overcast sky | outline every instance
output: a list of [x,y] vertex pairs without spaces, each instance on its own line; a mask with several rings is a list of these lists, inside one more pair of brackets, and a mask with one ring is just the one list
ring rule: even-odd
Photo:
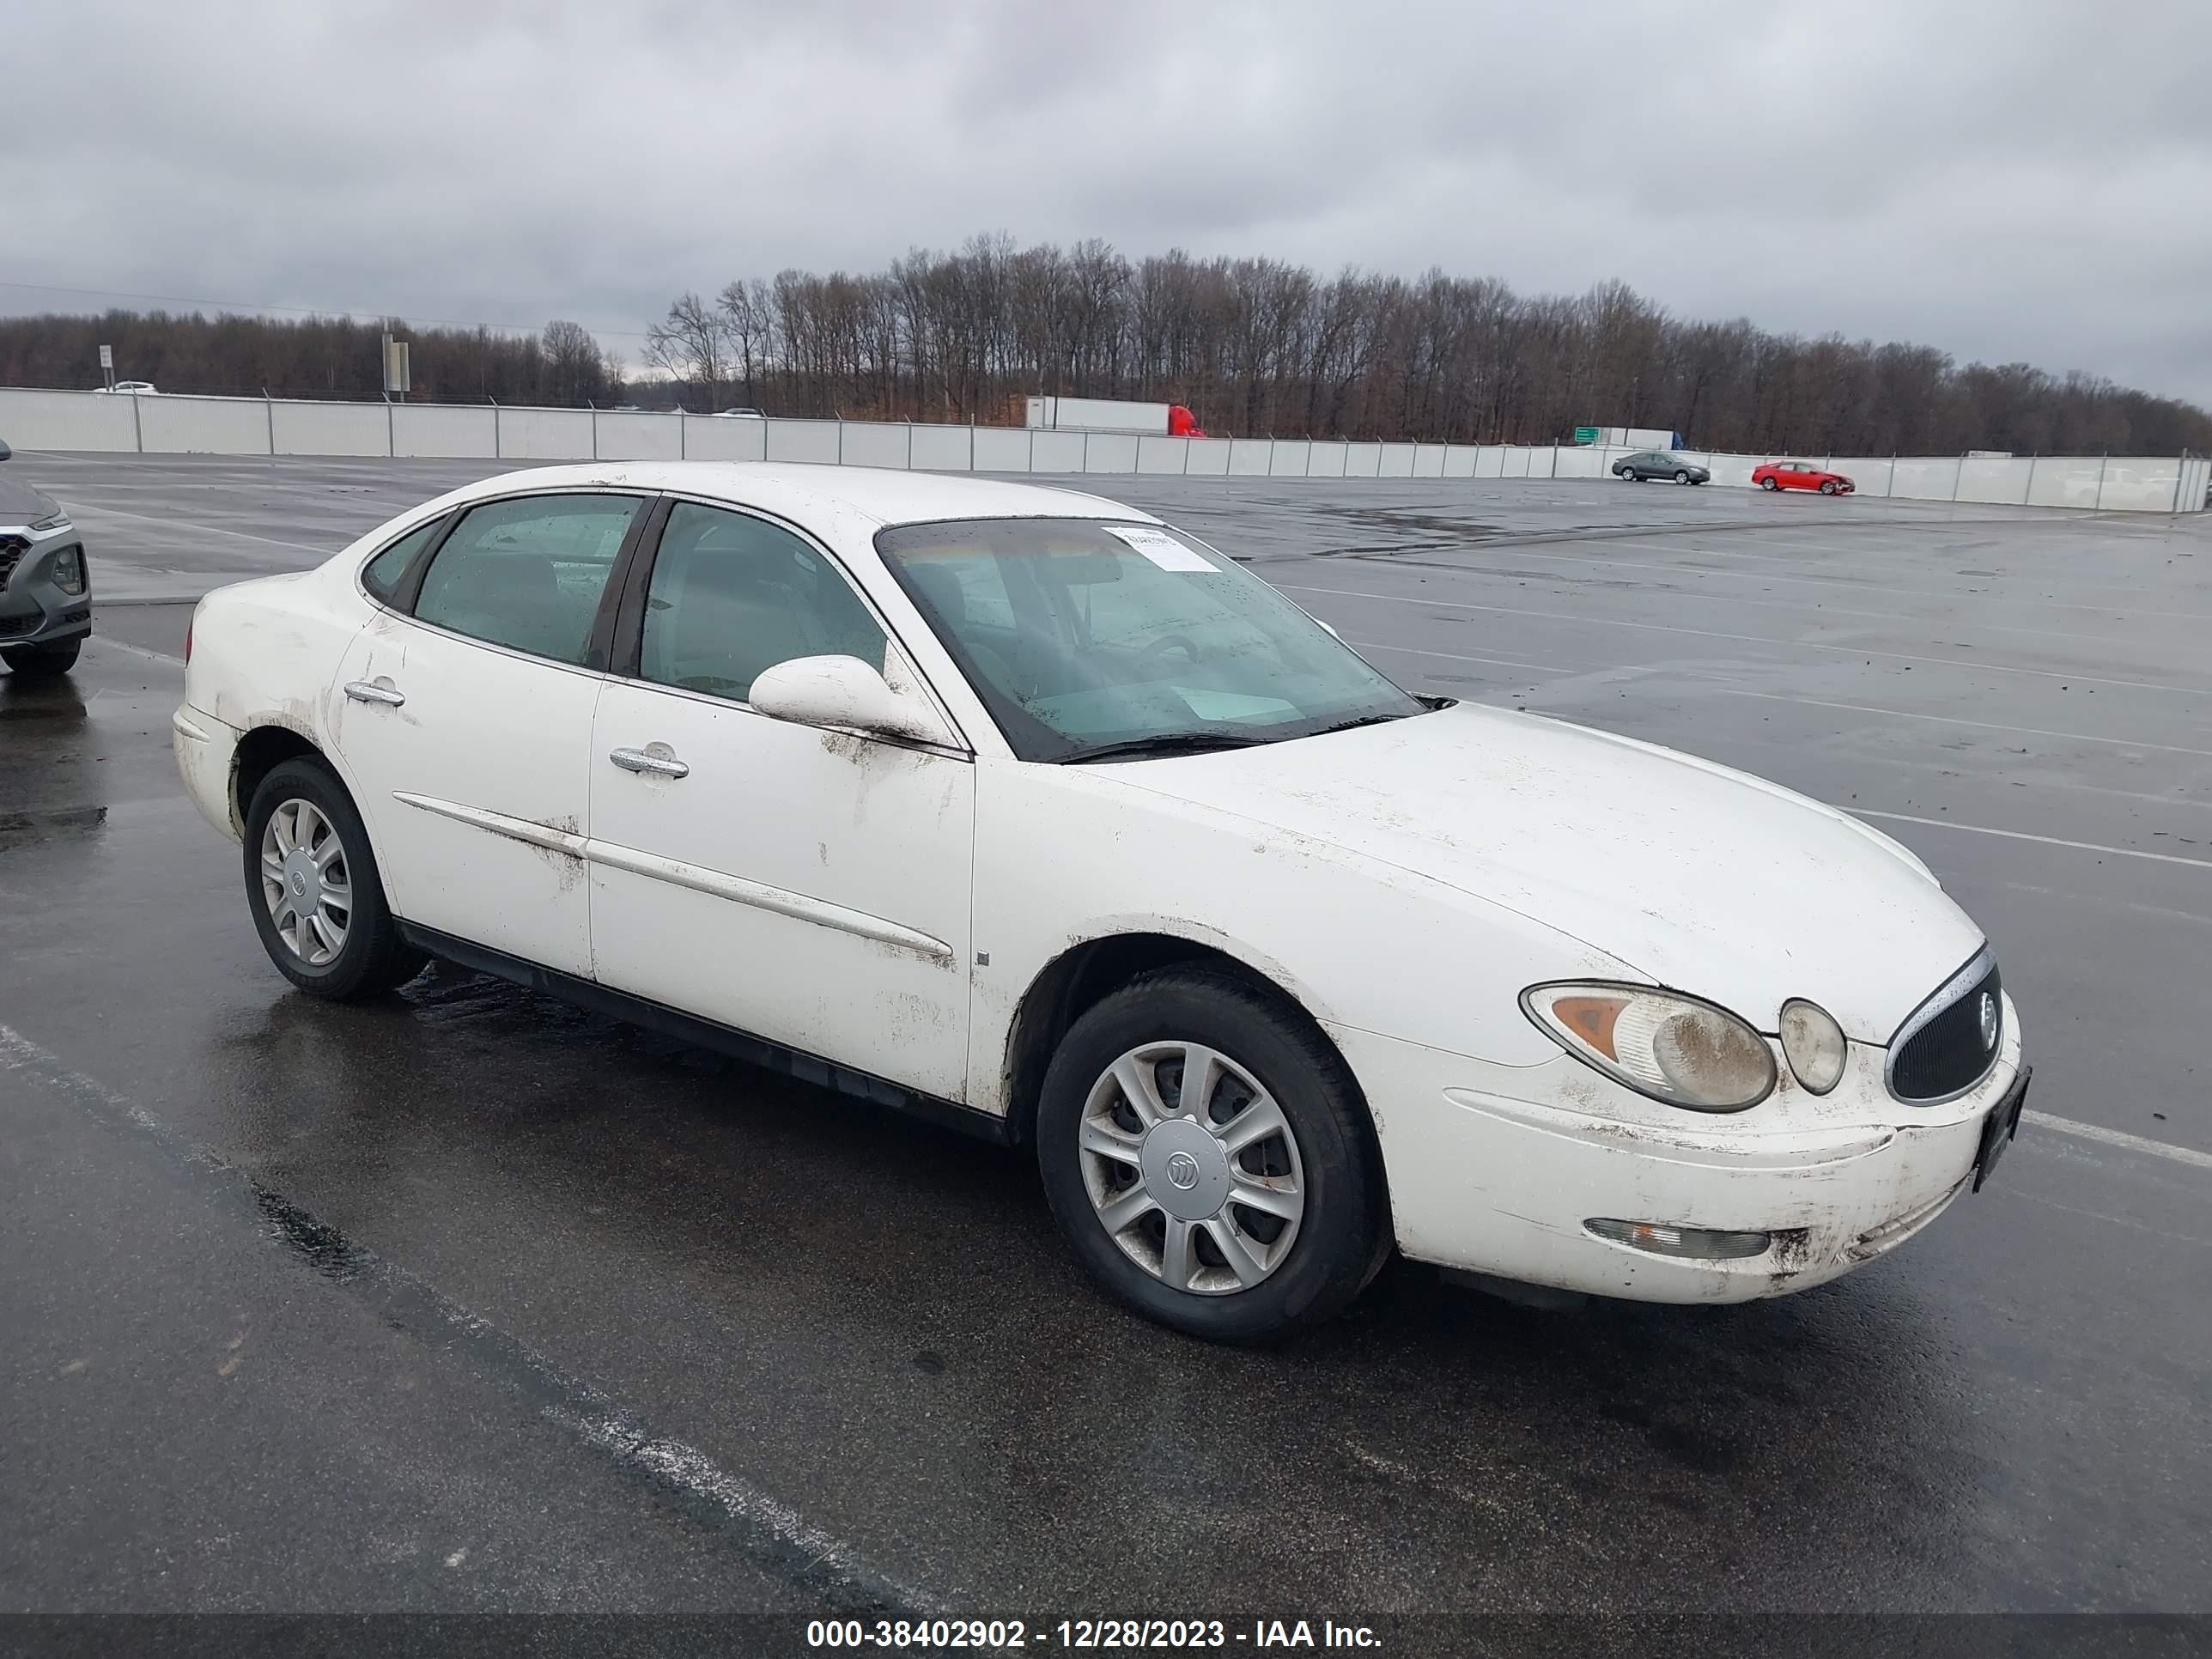
[[[677,292],[793,266],[874,269],[906,250],[1002,228],[1025,240],[1106,237],[1126,252],[1271,253],[1317,267],[1494,275],[1524,290],[1576,290],[1617,276],[1679,314],[1934,343],[1960,357],[2083,368],[2212,405],[2212,58],[2205,0],[1979,0],[1402,4],[1164,0],[988,3],[400,0],[240,5],[13,0],[4,31],[15,99],[27,107],[0,160],[1,282],[529,325],[574,317],[635,366],[641,331]],[[125,300],[0,286],[0,310],[95,309]]]

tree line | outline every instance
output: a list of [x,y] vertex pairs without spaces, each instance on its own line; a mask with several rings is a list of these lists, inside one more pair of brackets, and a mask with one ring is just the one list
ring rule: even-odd
[[712,298],[685,292],[649,334],[646,356],[702,404],[738,403],[775,414],[963,422],[1019,420],[1011,399],[1036,392],[1183,403],[1213,434],[1539,443],[1567,439],[1577,424],[1633,425],[1682,431],[1693,447],[1743,453],[1948,453],[1977,447],[2045,453],[2212,450],[2212,415],[2079,371],[2055,375],[2025,363],[1961,365],[1929,345],[1775,333],[1750,322],[1678,319],[1617,281],[1575,296],[1518,295],[1500,280],[1431,272],[1413,279],[1348,270],[1332,278],[1272,258],[1198,258],[1179,251],[1132,261],[1103,241],[1023,246],[999,234],[975,237],[956,252],[915,251],[873,274],[796,270],[731,282]]
[[375,399],[381,392],[380,337],[387,327],[410,342],[414,398],[438,402],[758,408],[780,416],[1020,423],[1019,397],[1036,392],[1185,403],[1214,434],[1539,443],[1565,440],[1578,423],[1679,429],[1692,447],[1741,453],[1950,453],[1974,447],[2048,453],[2212,452],[2212,414],[2078,371],[2056,375],[2024,363],[1962,365],[1929,345],[1776,333],[1749,322],[1679,319],[1616,281],[1577,295],[1521,295],[1499,280],[1432,271],[1413,279],[1348,270],[1332,278],[1271,258],[1197,258],[1180,251],[1132,260],[1102,241],[1024,246],[997,233],[945,252],[916,250],[875,273],[783,271],[678,297],[647,337],[648,374],[624,382],[622,367],[577,323],[556,319],[539,335],[325,318],[128,312],[0,318],[0,385],[98,386],[98,345],[114,346],[118,374],[176,392]]
[[87,388],[102,384],[98,347],[113,346],[117,379],[148,380],[165,392],[377,400],[382,394],[381,336],[387,331],[410,343],[411,396],[417,400],[603,407],[622,400],[622,367],[580,324],[556,319],[538,335],[325,317],[280,319],[247,314],[111,311],[104,314],[0,317],[0,385]]

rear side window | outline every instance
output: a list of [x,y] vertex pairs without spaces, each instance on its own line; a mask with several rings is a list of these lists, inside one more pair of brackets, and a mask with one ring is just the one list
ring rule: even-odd
[[672,509],[661,537],[649,580],[640,644],[640,675],[647,680],[745,702],[757,675],[787,659],[828,654],[856,656],[880,671],[884,665],[885,635],[839,569],[826,557],[790,531],[745,514],[681,502]]
[[617,556],[642,503],[640,497],[566,494],[495,501],[469,509],[441,546],[425,575],[413,612],[418,619],[477,639],[567,664],[583,664],[592,627]]
[[390,604],[411,560],[432,540],[445,520],[441,515],[407,533],[374,557],[361,572],[363,587],[378,600]]

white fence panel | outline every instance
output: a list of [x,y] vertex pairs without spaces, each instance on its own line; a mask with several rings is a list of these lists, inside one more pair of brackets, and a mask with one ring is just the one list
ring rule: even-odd
[[1503,446],[1486,446],[1476,448],[1474,465],[1468,476],[1478,479],[1495,479],[1504,477],[1506,451]]
[[17,448],[71,451],[136,451],[139,446],[132,397],[86,392],[8,389],[0,391],[0,437]]
[[1304,475],[1310,477],[1341,477],[1345,476],[1351,445],[1340,441],[1316,441],[1310,444]]
[[1594,478],[1609,476],[1612,458],[1610,452],[1586,447],[1567,447],[1559,453],[1555,475],[1561,477]]
[[1232,459],[1234,446],[1232,441],[1216,439],[1192,439],[1187,441],[1187,472],[1192,476],[1226,476]]
[[1032,450],[1031,471],[1044,473],[1077,473],[1084,471],[1086,446],[1085,433],[1036,430],[1030,434]]
[[1417,446],[1410,443],[1385,443],[1380,447],[1376,476],[1383,477],[1409,477],[1414,476]]
[[270,405],[273,452],[279,454],[313,455],[386,456],[389,453],[392,425],[385,405],[278,400]]
[[[765,421],[744,417],[694,416],[687,415],[675,418],[680,419],[679,441],[685,459],[727,462],[751,462],[764,459]],[[603,413],[599,417],[602,422],[615,417]]]
[[973,471],[974,428],[967,426],[948,426],[918,423],[912,428],[912,466],[917,470]]
[[1451,445],[1444,447],[1441,477],[1470,478],[1474,477],[1481,451],[1478,446]]
[[1277,446],[1272,440],[1240,439],[1229,441],[1229,459],[1227,471],[1230,477],[1267,476],[1272,471]]
[[1267,443],[1267,475],[1273,477],[1308,477],[1313,445],[1307,440],[1273,440]]
[[1137,471],[1138,439],[1136,435],[1095,432],[1089,434],[1083,470],[1091,473],[1133,474]]
[[2106,464],[2100,507],[2105,510],[2171,512],[2176,497],[2179,477],[2179,458],[2130,457],[2112,459]]
[[1379,475],[1382,447],[1380,443],[1351,443],[1346,445],[1342,476],[1348,477],[1374,477]]
[[494,412],[489,408],[395,404],[391,407],[392,455],[414,458],[486,459],[494,455]]
[[842,453],[844,465],[901,470],[908,467],[911,428],[904,422],[845,422],[842,433]]
[[514,408],[496,411],[497,441],[501,459],[588,460],[595,458],[594,414],[589,409]]
[[1139,473],[1181,475],[1188,471],[1189,440],[1182,437],[1143,435],[1138,441],[1135,470]]
[[1891,493],[1896,496],[1929,500],[1951,500],[1960,480],[1961,459],[1954,458],[1899,458],[1895,463],[1894,481]]
[[[1955,500],[1994,504],[2020,504],[2025,500],[2031,460],[2025,459],[1969,458],[1963,461],[1959,476]],[[1831,469],[1844,471],[1859,483],[1858,475],[1845,469]]]
[[1412,452],[1407,476],[1417,477],[1440,477],[1444,476],[1443,468],[1448,451],[1446,446],[1437,444],[1424,445],[1417,444],[1410,447]]
[[600,459],[630,460],[669,460],[684,459],[688,447],[684,417],[655,413],[603,413],[599,414],[597,435],[598,456]]
[[1031,435],[1026,429],[976,428],[974,434],[975,447],[975,467],[978,471],[1026,472],[1031,470],[1030,454]]
[[765,427],[765,459],[775,461],[836,464],[838,459],[839,423],[834,421],[774,419],[762,422]]
[[2045,457],[2031,460],[2032,482],[2027,505],[2066,507],[2093,505],[2101,465],[2096,459]]
[[[1894,494],[1891,457],[1830,456],[1823,458],[1826,470],[1837,471],[1852,479],[1856,491],[1860,495],[1884,499]],[[2019,485],[2012,499],[2017,501]],[[2021,482],[2024,486],[2024,470]]]
[[263,400],[160,396],[138,399],[142,449],[148,453],[247,454],[270,454],[270,410]]

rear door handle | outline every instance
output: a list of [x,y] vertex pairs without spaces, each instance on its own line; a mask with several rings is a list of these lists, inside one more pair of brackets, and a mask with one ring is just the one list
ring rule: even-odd
[[348,682],[343,688],[345,696],[351,700],[396,707],[403,706],[406,699],[388,680],[380,678],[375,682],[360,681]]
[[661,775],[680,780],[689,775],[689,765],[669,753],[653,753],[647,750],[627,748],[617,748],[610,752],[609,757],[617,766],[635,773]]

